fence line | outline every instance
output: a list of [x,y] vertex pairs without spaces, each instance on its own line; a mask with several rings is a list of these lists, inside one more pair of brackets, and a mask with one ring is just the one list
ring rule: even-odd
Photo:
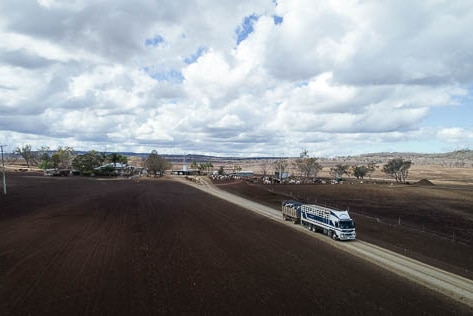
[[455,242],[466,245],[472,245],[473,243],[471,239],[460,236],[453,231],[450,233],[443,233],[426,228],[425,225],[420,226],[405,222],[398,218],[398,220],[384,218],[377,216],[371,216],[353,211],[351,209],[350,213],[355,214],[372,220],[379,224],[394,227],[399,227],[414,232]]
[[[470,238],[465,238],[462,236],[460,236],[453,231],[450,233],[442,233],[425,227],[425,225],[419,226],[403,221],[400,217],[396,220],[387,218],[383,218],[378,216],[372,216],[357,212],[350,209],[349,212],[358,216],[362,216],[366,218],[371,219],[377,223],[383,225],[387,225],[393,227],[400,227],[410,231],[446,240],[449,240],[461,244],[471,246],[469,245],[473,245],[473,240]],[[288,194],[282,194],[288,197],[302,201],[305,203],[313,203],[309,199],[309,194],[294,194],[292,191]],[[327,207],[331,207],[338,208],[337,203],[333,205],[326,204]],[[325,204],[319,201],[314,202],[323,205]]]

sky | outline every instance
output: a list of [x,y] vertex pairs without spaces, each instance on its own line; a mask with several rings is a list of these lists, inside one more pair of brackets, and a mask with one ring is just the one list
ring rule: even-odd
[[163,154],[197,154],[240,157],[297,156],[305,149],[311,157],[330,157],[382,152],[405,152],[436,153],[473,148],[473,2],[461,0],[427,0],[421,1],[379,0],[260,0],[244,1],[222,0],[1,0],[0,5],[0,144],[9,152],[28,143],[32,148],[70,146],[77,150],[92,150],[112,152],[149,152],[154,149]]

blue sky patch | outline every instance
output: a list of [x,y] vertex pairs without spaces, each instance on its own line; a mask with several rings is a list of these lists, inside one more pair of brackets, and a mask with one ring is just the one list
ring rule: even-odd
[[174,70],[166,71],[158,71],[152,67],[144,67],[143,70],[152,78],[157,81],[166,81],[172,83],[182,83],[184,79],[183,74],[179,71]]
[[156,47],[160,44],[164,42],[164,38],[162,36],[158,35],[154,36],[156,37],[146,39],[145,42],[145,46],[148,47]]
[[273,15],[273,20],[275,25],[278,25],[283,23],[283,17],[275,15]]
[[253,24],[257,21],[259,17],[257,15],[253,14],[244,18],[242,25],[240,26],[236,29],[237,39],[237,45],[247,38],[253,31]]
[[201,56],[206,52],[206,48],[202,47],[199,47],[196,51],[196,52],[189,56],[184,58],[184,62],[187,64],[191,64],[197,61],[200,56]]
[[306,81],[300,81],[293,84],[295,85],[293,86],[298,87],[303,87],[308,86],[308,83],[310,82]]
[[429,108],[429,116],[426,118],[425,123],[427,126],[440,127],[448,127],[471,128],[473,127],[472,119],[473,115],[473,87],[469,87],[467,95],[461,96],[457,96],[452,99],[458,104],[454,105],[449,105],[434,107]]
[[425,125],[435,127],[451,127],[468,128],[472,128],[472,122],[471,117],[473,117],[473,108],[466,103],[454,106],[434,107],[429,108],[429,116],[425,120]]

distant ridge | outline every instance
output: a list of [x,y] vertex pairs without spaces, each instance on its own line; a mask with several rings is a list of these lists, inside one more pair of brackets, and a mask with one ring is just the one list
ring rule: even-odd
[[[383,163],[394,158],[400,158],[410,160],[417,164],[432,164],[436,165],[441,164],[446,166],[459,167],[473,167],[473,150],[466,149],[442,153],[424,153],[402,152],[383,152],[344,156],[338,156],[329,158],[325,157],[315,157],[322,161],[326,161],[344,163],[344,162],[351,163],[364,163],[368,162]],[[226,161],[263,160],[294,159],[299,157],[281,156],[242,157],[224,156],[220,156],[197,154],[162,154],[158,152],[159,154],[172,162],[181,162],[185,161],[189,163],[194,161],[199,162],[209,162]],[[115,153],[130,157],[131,156],[146,158],[150,153],[120,152],[111,151],[102,153],[108,154]],[[75,151],[76,154],[84,154],[89,151]],[[8,158],[12,153],[4,153]],[[54,153],[54,150],[50,150],[49,153]]]

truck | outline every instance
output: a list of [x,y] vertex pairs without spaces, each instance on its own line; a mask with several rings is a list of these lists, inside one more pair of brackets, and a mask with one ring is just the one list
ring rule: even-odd
[[335,240],[356,240],[355,222],[351,219],[347,210],[340,210],[315,204],[307,204],[293,200],[287,200],[282,202],[282,215],[284,220],[291,220],[293,223],[305,226],[310,230],[316,232],[320,232],[329,236]]

